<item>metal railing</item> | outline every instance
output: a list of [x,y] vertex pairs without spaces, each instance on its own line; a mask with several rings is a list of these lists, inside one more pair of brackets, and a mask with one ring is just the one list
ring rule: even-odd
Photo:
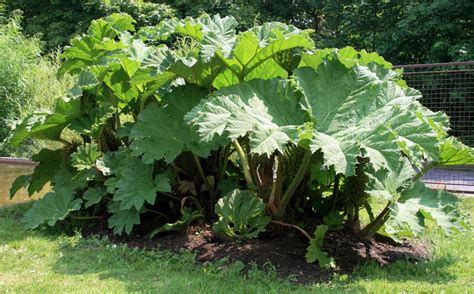
[[[460,62],[428,64],[398,65],[397,68],[403,68],[404,72],[404,78],[409,86],[420,91],[423,96],[420,102],[433,111],[443,111],[450,117],[451,129],[450,134],[458,138],[465,144],[474,148],[474,61]],[[423,181],[431,187],[465,193],[474,193],[474,166],[470,165],[465,165],[446,168],[437,168],[430,171],[423,177]]]
[[395,67],[404,69],[404,78],[410,87],[414,88],[422,92],[422,96],[421,103],[433,111],[443,111],[450,117],[451,127],[451,135],[455,136],[468,146],[474,147],[474,60],[467,62],[442,63],[430,64],[400,65]]

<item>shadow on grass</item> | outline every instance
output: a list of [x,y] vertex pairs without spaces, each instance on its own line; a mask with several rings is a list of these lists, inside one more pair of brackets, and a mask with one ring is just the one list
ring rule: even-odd
[[[311,286],[291,284],[290,279],[279,279],[275,271],[269,265],[266,271],[251,269],[247,272],[243,271],[243,264],[237,263],[225,266],[224,262],[206,263],[202,265],[196,264],[194,254],[190,253],[174,254],[164,251],[146,251],[114,245],[107,240],[90,239],[86,240],[81,239],[76,243],[66,244],[60,248],[61,256],[53,266],[53,270],[58,273],[70,275],[98,274],[100,279],[113,279],[123,283],[128,291],[147,291],[158,290],[168,292],[190,291],[223,292],[280,292],[297,291],[306,292],[311,290]],[[382,280],[402,282],[412,281],[417,282],[425,282],[441,285],[456,279],[454,275],[448,272],[449,266],[456,262],[456,257],[448,257],[434,260],[417,262],[400,261],[384,267],[374,263],[369,263],[355,267],[353,274],[349,280],[356,281],[360,279],[369,281]],[[365,288],[361,285],[350,284],[346,281],[339,281],[335,278],[328,284],[322,284],[317,287],[319,291],[337,291],[366,292]]]
[[54,227],[42,226],[34,230],[25,230],[22,221],[25,214],[31,207],[36,200],[31,200],[21,203],[8,205],[0,207],[0,244],[3,244],[14,241],[20,241],[30,237],[40,238],[54,241],[60,236],[68,235],[69,236],[73,235],[78,229],[77,224],[72,224],[68,222],[58,222]]
[[36,233],[32,233],[31,231],[25,231],[21,224],[21,220],[26,212],[31,206],[34,201],[29,201],[24,203],[18,204],[14,204],[0,207],[0,218],[1,222],[0,229],[0,244],[4,244],[13,241],[20,241]]
[[243,264],[239,263],[224,265],[224,261],[200,265],[196,264],[194,254],[187,252],[178,255],[165,251],[148,251],[129,248],[123,245],[117,246],[105,240],[92,239],[82,240],[75,244],[65,244],[61,249],[61,256],[53,266],[53,270],[58,273],[72,275],[97,274],[100,280],[116,280],[123,284],[127,291],[139,292],[159,291],[165,293],[180,293],[199,292],[217,293],[246,292],[285,292],[297,290],[297,286],[292,284],[287,280],[278,279],[275,272],[271,270],[264,272],[253,269],[248,272],[247,276],[242,275]]
[[[159,291],[169,293],[206,292],[210,293],[255,292],[307,292],[311,290],[311,286],[301,286],[291,283],[289,279],[279,279],[274,269],[269,264],[264,272],[254,268],[243,272],[244,265],[238,262],[230,265],[220,262],[197,264],[195,260],[195,254],[190,253],[174,254],[164,251],[146,251],[113,244],[107,239],[84,239],[79,235],[66,238],[57,229],[40,231],[23,231],[19,222],[31,203],[0,208],[0,245],[14,241],[20,241],[26,238],[32,237],[50,240],[59,244],[54,255],[58,256],[51,264],[51,269],[56,273],[75,276],[82,281],[81,275],[92,275],[101,280],[115,281],[128,291],[153,292]],[[330,284],[318,285],[318,291],[341,292],[349,291],[356,292],[367,292],[363,285],[353,285],[350,281],[366,280],[370,281],[381,280],[398,282],[419,281],[441,285],[455,280],[456,276],[449,272],[449,267],[460,260],[453,253],[430,261],[418,261],[417,263],[402,261],[383,267],[373,263],[357,266],[348,281],[332,280]]]

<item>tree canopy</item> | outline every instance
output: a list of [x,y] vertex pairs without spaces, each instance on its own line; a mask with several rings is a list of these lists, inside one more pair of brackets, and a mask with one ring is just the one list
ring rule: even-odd
[[41,33],[48,49],[66,45],[71,37],[86,30],[91,20],[116,12],[125,12],[136,18],[138,26],[155,25],[162,19],[174,16],[181,17],[191,16],[195,17],[204,13],[234,16],[239,23],[238,30],[245,30],[253,26],[269,21],[278,21],[315,30],[312,36],[318,48],[352,46],[358,49],[367,49],[378,53],[395,64],[442,62],[469,60],[473,58],[474,42],[473,34],[474,30],[471,14],[474,9],[474,2],[441,0],[427,1],[415,0],[385,1],[371,0],[367,1],[353,0],[282,0],[278,1],[258,0],[233,0],[229,1],[217,0],[90,0],[86,1],[68,0],[64,1],[50,0],[3,0],[4,9],[7,13],[20,8],[25,14],[25,32],[30,35]]

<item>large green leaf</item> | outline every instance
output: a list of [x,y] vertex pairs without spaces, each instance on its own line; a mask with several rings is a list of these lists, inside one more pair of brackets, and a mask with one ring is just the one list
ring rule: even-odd
[[307,106],[312,112],[316,127],[313,143],[311,146],[314,150],[321,149],[325,155],[325,159],[329,164],[333,164],[338,173],[343,173],[348,176],[353,175],[357,156],[364,152],[370,159],[371,163],[376,170],[381,168],[396,169],[400,160],[400,152],[404,152],[411,159],[413,164],[420,166],[425,159],[436,160],[438,154],[437,135],[426,121],[420,118],[424,108],[416,101],[420,96],[419,92],[408,89],[403,89],[390,79],[385,79],[380,77],[368,67],[356,65],[349,69],[337,60],[330,61],[326,60],[315,70],[310,68],[300,68],[295,71],[295,78],[306,99]]
[[117,112],[118,108],[114,107],[107,103],[102,104],[97,103],[92,106],[86,107],[85,106],[82,115],[71,121],[71,122],[68,128],[78,133],[78,134],[90,136],[93,138],[98,138],[104,127]]
[[139,68],[143,61],[147,58],[151,51],[150,48],[145,45],[144,42],[138,39],[132,39],[124,51],[128,55],[125,57],[121,57],[121,63],[122,67],[129,77],[133,76]]
[[[251,31],[255,34],[256,38],[245,35],[236,46],[234,54],[235,58],[241,61],[245,59],[245,63],[242,63],[245,67],[244,75],[246,75],[254,70],[258,67],[265,61],[281,52],[295,48],[313,48],[314,44],[310,36],[311,30],[300,30],[294,26],[281,23],[274,22],[272,23],[266,23],[259,27],[254,27]],[[252,43],[252,47],[258,44],[258,48],[254,50],[255,54],[251,59],[241,57],[242,52],[245,51],[250,42]],[[241,40],[245,38],[250,38],[250,40]]]
[[417,236],[424,228],[426,219],[432,220],[447,232],[455,230],[459,230],[463,227],[462,218],[457,209],[458,198],[451,193],[444,191],[436,191],[425,187],[423,183],[419,182],[412,183],[416,173],[409,160],[404,158],[396,170],[388,170],[382,169],[376,172],[369,168],[366,172],[369,176],[370,180],[366,192],[372,196],[381,198],[389,201],[390,214],[387,222],[380,232],[398,241],[405,237]]
[[108,220],[108,226],[113,229],[113,233],[121,235],[125,231],[126,234],[130,234],[134,226],[135,225],[140,224],[140,212],[134,208],[126,209],[121,209],[120,202],[111,202],[108,208],[108,212],[112,214]]
[[202,25],[201,31],[205,34],[201,42],[201,55],[204,60],[208,61],[212,59],[216,53],[221,53],[225,57],[229,57],[235,42],[235,30],[238,24],[234,17],[228,16],[222,18],[218,15],[211,16],[213,17],[206,16],[200,17],[200,22]]
[[101,40],[105,38],[112,39],[113,39],[118,35],[117,31],[112,28],[108,22],[104,19],[99,19],[91,21],[91,24],[88,29],[87,33],[97,39]]
[[125,13],[113,13],[106,17],[105,19],[112,29],[113,29],[118,33],[123,33],[128,31],[132,32],[136,30],[135,29],[134,25],[136,22],[131,16]]
[[170,67],[169,71],[184,79],[187,83],[196,85],[200,87],[206,88],[210,88],[214,81],[214,80],[225,68],[223,61],[217,57],[215,57],[206,62],[201,58],[196,58],[192,56],[189,56],[184,58],[180,58],[177,62]]
[[372,196],[378,198],[391,201],[396,200],[400,197],[400,193],[405,188],[410,185],[413,179],[416,175],[416,172],[407,158],[402,158],[399,165],[395,170],[379,169],[377,172],[370,168],[367,169],[366,172],[370,179],[367,188],[366,192]]
[[402,237],[417,235],[424,229],[426,219],[432,220],[446,232],[458,231],[462,229],[462,218],[456,208],[458,200],[456,196],[446,191],[440,190],[432,190],[426,187],[421,182],[417,182],[410,188],[402,192],[399,201],[391,206],[391,216],[385,227],[385,232],[391,235]]
[[158,234],[163,232],[178,231],[183,229],[187,227],[189,224],[195,220],[203,217],[202,212],[197,210],[193,211],[192,212],[190,208],[185,208],[182,216],[180,219],[173,223],[166,223],[153,230],[149,235],[150,240],[151,239]]
[[443,141],[440,147],[440,157],[439,161],[436,165],[459,165],[474,164],[474,149],[463,144],[459,141],[453,137],[450,137]]
[[81,100],[76,98],[72,99],[68,99],[64,98],[57,101],[54,113],[34,113],[23,120],[23,122],[16,127],[12,136],[9,140],[9,143],[13,146],[18,146],[25,138],[32,138],[57,141],[59,139],[63,129],[68,126],[71,121],[78,117],[81,113]]
[[52,226],[59,220],[65,219],[71,211],[76,211],[80,209],[83,201],[75,198],[76,190],[85,187],[86,181],[75,178],[74,176],[67,171],[63,170],[58,172],[54,178],[54,190],[48,193],[42,198],[34,203],[32,208],[26,213],[22,221],[27,229],[33,229],[45,223]]
[[202,89],[190,86],[174,88],[172,92],[164,96],[160,102],[150,104],[140,114],[137,122],[131,131],[130,136],[133,141],[130,146],[133,151],[133,154],[138,156],[143,155],[142,158],[145,163],[152,163],[156,160],[160,160],[164,158],[167,162],[171,162],[181,153],[188,150],[199,156],[206,157],[209,155],[210,151],[219,147],[218,142],[214,141],[201,143],[197,134],[192,128],[184,123],[184,115],[200,102],[205,96],[207,92]]
[[28,188],[28,186],[30,183],[31,179],[31,175],[22,175],[18,177],[17,177],[10,187],[9,196],[11,200],[19,190],[23,188]]
[[115,40],[124,29],[127,29],[127,20],[123,21],[121,16],[111,15],[108,20],[100,19],[92,21],[87,34],[74,37],[71,41],[71,46],[65,48],[64,53],[60,56],[65,59],[60,68],[60,73],[70,72],[71,73],[77,73],[86,67],[96,64],[107,64],[109,61],[114,60],[113,53],[116,53],[127,46],[120,41]]
[[[393,65],[375,52],[368,53],[366,50],[356,51],[353,47],[349,46],[339,49],[334,49],[328,48],[305,52],[302,57],[299,67],[311,67],[315,69],[326,60],[338,59],[346,68],[350,68],[357,64],[367,66],[376,65],[389,70]],[[393,75],[388,76],[392,78],[399,75],[393,71]]]
[[83,195],[83,199],[85,200],[85,205],[84,203],[85,208],[87,208],[99,203],[106,194],[106,189],[102,186],[99,186],[95,187],[91,187],[87,189]]
[[166,72],[177,60],[177,58],[172,50],[171,50],[165,45],[161,45],[155,48],[153,47],[147,49],[146,57],[142,60],[141,66],[133,75],[130,80],[131,85],[145,84],[152,81],[156,82],[162,79],[162,76],[175,75]]
[[53,180],[57,172],[60,168],[62,163],[62,150],[56,150],[42,149],[39,153],[32,156],[33,161],[37,162],[38,164],[35,168],[31,176],[28,187],[28,192],[30,196],[36,192],[40,192],[47,183]]
[[71,165],[79,171],[83,170],[88,169],[94,166],[96,161],[100,156],[100,151],[99,153],[97,144],[91,143],[86,143],[86,144],[79,146],[75,153],[71,153]]
[[254,80],[219,90],[213,98],[203,101],[186,115],[187,122],[196,127],[203,141],[211,141],[216,136],[224,136],[230,139],[235,139],[248,135],[250,139],[250,149],[251,153],[271,155],[275,150],[282,153],[286,144],[291,140],[296,141],[298,136],[297,126],[305,124],[306,112],[301,109],[298,97],[289,83],[278,79],[271,80]]
[[164,174],[153,175],[154,170],[154,166],[152,165],[143,164],[139,158],[133,157],[127,157],[127,162],[122,163],[117,167],[112,167],[112,169],[117,176],[116,178],[109,179],[106,183],[107,186],[113,190],[116,189],[113,197],[114,201],[120,202],[120,209],[125,210],[130,209],[134,207],[138,210],[142,209],[145,203],[154,204],[157,196],[157,192],[170,192],[171,188],[168,177]]
[[53,180],[57,172],[60,168],[62,163],[62,150],[56,150],[42,149],[40,152],[32,156],[32,160],[38,163],[38,164],[30,175],[23,175],[17,178],[12,185],[10,189],[10,198],[13,198],[17,191],[22,188],[26,188],[30,197],[36,192],[40,192],[47,183]]
[[228,16],[222,18],[218,15],[210,16],[205,14],[197,18],[187,18],[181,21],[166,21],[159,27],[168,26],[168,29],[173,30],[177,33],[192,37],[199,41],[201,45],[200,54],[205,61],[211,60],[217,53],[229,58],[235,41],[235,30],[238,24],[233,16]]
[[215,213],[219,216],[219,220],[213,226],[214,230],[225,233],[231,237],[240,238],[256,238],[260,232],[264,231],[271,219],[266,213],[265,205],[261,199],[259,199],[255,193],[248,191],[235,190],[219,200],[215,207]]
[[70,211],[78,211],[81,207],[82,200],[78,199],[73,199],[75,195],[63,192],[60,193],[56,192],[49,192],[40,200],[34,203],[32,209],[26,213],[23,220],[26,229],[33,229],[45,223],[52,226],[59,220],[65,219]]
[[[100,158],[97,162],[98,169],[102,172],[103,175],[108,176],[114,175],[118,178],[120,178],[120,171],[128,166],[128,162],[137,160],[131,155],[131,151],[129,148],[121,147],[118,151],[112,152],[107,152],[101,160]],[[109,180],[113,178],[109,178]],[[112,188],[115,189],[115,187]]]
[[288,26],[281,23],[273,22],[275,23],[267,23],[261,26],[255,27],[251,30],[238,35],[236,43],[233,49],[231,58],[223,60],[228,69],[218,76],[214,82],[214,86],[218,88],[233,85],[245,80],[251,80],[255,78],[268,79],[279,77],[286,78],[288,73],[272,58],[283,52],[296,48],[314,48],[313,40],[309,36],[310,30],[300,30],[293,26]]
[[129,83],[129,76],[127,72],[122,68],[116,70],[115,69],[108,72],[104,77],[103,82],[111,89],[114,96],[118,98],[118,107],[122,108],[126,107],[130,103],[137,99],[139,95],[139,91],[137,87]]
[[88,69],[82,69],[78,75],[78,79],[74,86],[69,90],[69,94],[74,98],[79,97],[83,94],[83,89],[89,89],[97,85],[98,85],[99,82],[93,72]]

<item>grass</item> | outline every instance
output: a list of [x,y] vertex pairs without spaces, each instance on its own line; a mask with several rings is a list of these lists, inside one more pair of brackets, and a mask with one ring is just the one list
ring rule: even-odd
[[[47,231],[23,231],[19,221],[30,204],[23,204],[0,209],[0,292],[71,293],[151,292],[170,293],[304,293],[312,292],[325,293],[343,293],[347,292],[368,293],[472,293],[474,289],[474,234],[470,231],[463,235],[445,236],[435,229],[429,230],[424,238],[429,238],[434,244],[435,254],[432,260],[413,263],[402,261],[383,267],[370,263],[357,267],[352,275],[335,275],[330,282],[311,285],[295,285],[288,279],[278,279],[270,264],[265,271],[254,269],[245,274],[241,271],[243,264],[237,263],[227,267],[219,263],[199,265],[195,263],[193,254],[187,253],[176,255],[161,251],[145,251],[115,245],[107,240],[92,239],[86,240],[77,235],[67,236]],[[470,219],[472,223],[474,212],[474,198],[464,198],[463,207],[471,214]]]

